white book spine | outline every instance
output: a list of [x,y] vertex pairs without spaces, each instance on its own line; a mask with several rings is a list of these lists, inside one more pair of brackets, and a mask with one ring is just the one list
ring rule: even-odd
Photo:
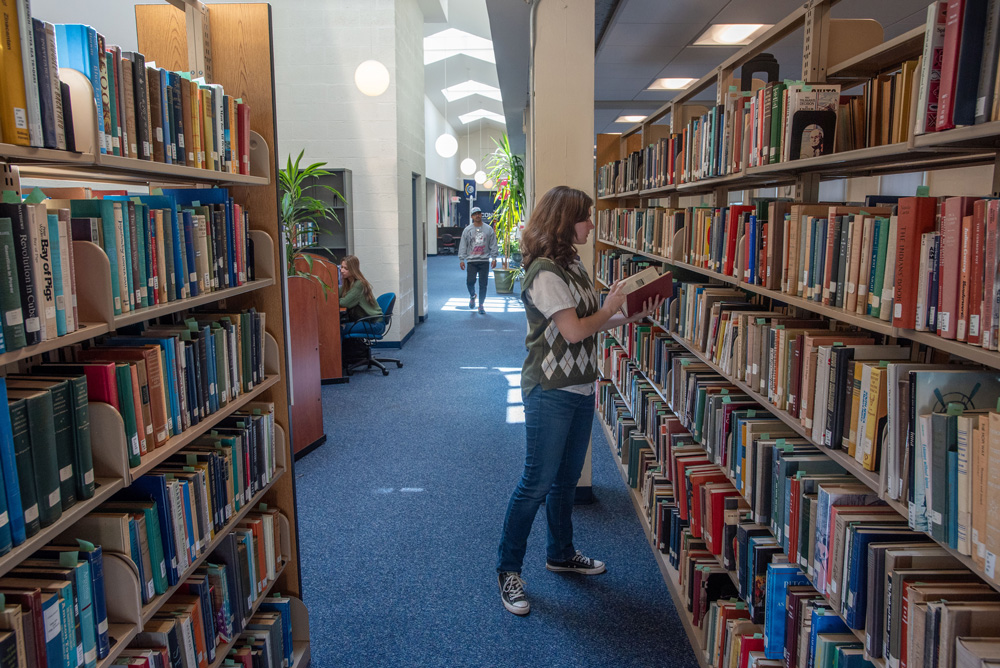
[[29,0],[17,0],[18,25],[19,25],[27,106],[28,124],[31,145],[37,147],[43,147],[43,134],[39,93],[39,84],[36,66],[33,25]]
[[62,98],[58,70],[57,47],[54,24],[46,22],[44,25],[45,29],[47,49],[47,66],[49,74],[49,80],[55,117],[56,143],[56,148],[63,150],[67,149]]

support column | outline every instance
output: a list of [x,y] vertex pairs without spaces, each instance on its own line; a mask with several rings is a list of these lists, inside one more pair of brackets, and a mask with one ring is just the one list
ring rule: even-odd
[[[558,185],[567,185],[595,195],[594,167],[594,0],[534,0],[534,52],[531,75],[533,84],[525,120],[527,143],[526,179],[528,184],[529,212],[545,192]],[[591,463],[589,454],[578,487],[578,502],[589,501],[591,497]],[[593,267],[594,250],[592,243],[578,250],[586,267]]]

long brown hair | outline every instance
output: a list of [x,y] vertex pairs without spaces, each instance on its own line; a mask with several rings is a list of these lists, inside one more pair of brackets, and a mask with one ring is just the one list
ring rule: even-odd
[[588,219],[593,202],[592,198],[584,192],[567,186],[557,186],[546,192],[536,206],[522,235],[521,245],[525,269],[536,258],[545,257],[564,267],[568,267],[576,256],[575,241],[575,224]]
[[360,263],[357,257],[353,255],[347,255],[342,259],[342,264],[348,268],[348,276],[344,279],[345,283],[345,289],[349,289],[355,281],[360,281],[362,285],[362,291],[365,298],[370,304],[377,304],[372,287],[361,271],[360,267]]

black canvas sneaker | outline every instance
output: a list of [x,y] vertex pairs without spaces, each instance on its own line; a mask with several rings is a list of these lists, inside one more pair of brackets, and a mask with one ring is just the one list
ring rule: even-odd
[[480,305],[478,308],[478,313],[481,314],[485,314],[486,312],[483,305]]
[[469,306],[470,310],[475,309],[476,307],[476,295],[472,295],[470,298]]
[[527,599],[524,592],[524,582],[518,573],[512,572],[502,572],[498,574],[498,582],[504,607],[510,612],[516,615],[527,615],[530,611],[530,604]]
[[547,560],[546,564],[546,568],[553,572],[573,572],[588,575],[594,575],[602,573],[606,570],[604,562],[586,557],[578,549],[574,556],[565,561],[558,562]]

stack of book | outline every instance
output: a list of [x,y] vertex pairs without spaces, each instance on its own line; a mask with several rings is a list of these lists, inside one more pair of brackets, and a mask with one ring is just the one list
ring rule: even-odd
[[[283,565],[275,510],[262,513],[250,513],[238,529],[226,535],[206,563],[202,564],[158,610],[114,665],[154,668],[158,666],[186,665],[195,666],[212,664],[221,659],[218,651],[242,638],[260,638],[271,660],[278,663],[264,664],[280,666],[286,655],[284,644],[285,632],[280,615],[273,614],[261,601]],[[266,611],[252,617],[258,603]]]
[[0,616],[0,652],[11,659],[10,666],[82,666],[94,668],[99,660],[108,656],[111,643],[108,631],[107,600],[104,581],[103,551],[99,545],[74,543],[45,546],[0,579],[0,592],[5,598],[4,608]]
[[620,244],[627,245],[637,251],[660,256],[666,256],[671,246],[672,237],[667,236],[669,230],[676,228],[678,224],[670,219],[679,216],[683,218],[685,211],[658,207],[650,207],[639,209],[616,208],[597,211],[596,225],[599,238],[613,241]]
[[681,134],[675,133],[668,137],[662,138],[648,145],[644,153],[644,174],[642,182],[642,189],[652,189],[675,185],[677,164],[683,164],[683,140]]
[[249,174],[249,106],[240,99],[227,94],[221,85],[192,80],[188,72],[171,72],[147,62],[141,53],[123,52],[120,47],[106,43],[105,37],[90,26],[77,24],[50,24],[32,18],[30,0],[15,0],[0,10],[3,14],[4,43],[12,46],[5,53],[2,74],[3,97],[0,110],[0,129],[4,143],[75,151],[76,141],[68,86],[59,80],[59,67],[77,70],[90,81],[96,109],[99,153],[238,174]]
[[605,355],[615,360],[613,377],[599,382],[599,412],[608,425],[613,449],[618,451],[624,475],[640,501],[654,544],[677,572],[677,583],[693,625],[698,629],[710,665],[805,666],[871,665],[869,658],[951,666],[965,656],[990,656],[1000,648],[1000,626],[985,613],[1000,609],[1000,596],[921,530],[914,527],[822,452],[821,447],[800,436],[714,369],[670,341],[656,340],[670,359],[671,384],[662,390],[646,378],[645,366],[610,336],[605,339]]
[[619,194],[638,190],[641,184],[643,176],[643,151],[634,151],[625,159],[612,162],[602,166],[598,169],[597,182],[597,188],[598,196],[605,196]]
[[266,599],[260,606],[259,611],[254,616],[227,655],[235,664],[244,668],[279,668],[293,666],[293,648],[290,599],[278,596]]

